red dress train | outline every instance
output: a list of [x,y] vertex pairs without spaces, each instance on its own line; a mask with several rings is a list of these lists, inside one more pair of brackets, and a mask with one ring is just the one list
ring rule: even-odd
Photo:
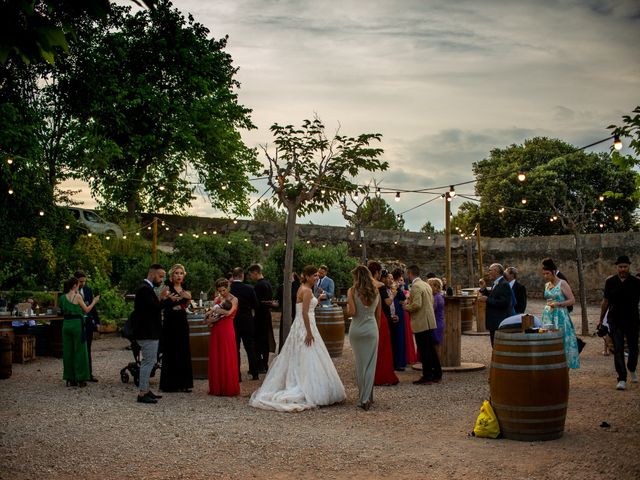
[[374,385],[393,385],[398,384],[399,380],[395,373],[394,368],[393,357],[389,324],[385,313],[381,312],[377,358],[374,381]]
[[219,320],[213,324],[210,334],[208,370],[209,394],[219,396],[236,396],[240,394],[240,385],[238,375],[238,354],[236,346],[236,340],[233,320],[237,311],[232,314]]

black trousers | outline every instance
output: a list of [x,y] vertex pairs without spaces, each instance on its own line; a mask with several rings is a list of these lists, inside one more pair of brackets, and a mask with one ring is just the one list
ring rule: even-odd
[[[618,381],[626,381],[627,377],[627,369],[632,372],[636,371],[638,360],[638,344],[639,334],[638,325],[617,325],[609,324],[610,334],[613,341],[614,349],[614,364],[618,377]],[[627,364],[625,367],[624,342],[626,336],[628,348],[628,354]]]
[[417,347],[422,363],[423,372],[422,377],[427,380],[440,380],[442,377],[442,371],[440,362],[435,348],[435,344],[433,336],[434,330],[425,330],[425,331],[414,333]]
[[88,355],[89,367],[89,373],[91,378],[93,376],[92,363],[92,356],[91,347],[93,338],[94,328],[93,322],[89,319],[85,319],[85,329],[86,343]]
[[256,352],[255,333],[254,329],[250,327],[237,324],[235,325],[236,343],[238,354],[238,358],[239,378],[241,381],[240,354],[240,347],[241,341],[244,346],[245,351],[247,355],[249,366],[249,373],[252,377],[257,378],[259,371]]

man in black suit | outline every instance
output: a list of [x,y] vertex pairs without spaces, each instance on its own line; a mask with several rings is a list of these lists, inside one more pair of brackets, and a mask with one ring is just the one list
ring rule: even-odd
[[517,280],[518,272],[515,267],[507,267],[504,275],[506,280],[508,281],[513,293],[513,298],[515,301],[513,306],[516,314],[520,314],[525,313],[527,304],[527,294],[526,287]]
[[269,356],[270,352],[275,352],[275,342],[272,324],[271,309],[274,305],[272,285],[262,274],[262,267],[258,264],[249,266],[248,270],[251,280],[255,282],[254,289],[259,305],[255,313],[256,338],[256,355],[259,367],[261,373],[265,373],[268,369]]
[[233,269],[230,293],[238,299],[238,307],[237,312],[234,318],[234,325],[236,336],[236,342],[238,353],[239,380],[241,381],[240,362],[240,343],[243,343],[248,358],[249,366],[249,373],[254,381],[259,379],[259,368],[256,356],[255,337],[256,332],[253,312],[258,309],[258,301],[253,287],[244,283],[244,270],[240,267]]
[[162,285],[165,275],[165,268],[159,264],[152,264],[149,268],[147,277],[140,285],[135,293],[133,317],[133,337],[140,346],[142,357],[139,379],[139,392],[136,400],[140,403],[154,404],[163,396],[154,394],[149,387],[149,380],[151,372],[157,360],[158,345],[162,330],[162,323],[161,314],[164,303],[168,301],[173,302],[177,300],[176,295],[171,295],[168,287],[163,288],[158,296],[154,289]]
[[[89,380],[93,382],[98,382],[97,378],[93,375],[92,364],[92,358],[91,347],[94,333],[100,323],[98,314],[95,305],[90,312],[85,315],[85,330],[86,344],[88,353],[90,377]],[[79,270],[74,273],[74,277],[78,279],[78,292],[87,306],[92,303],[94,296],[92,289],[86,284],[87,280],[86,274],[83,271]]]
[[486,301],[486,326],[490,333],[490,339],[493,348],[495,332],[498,328],[502,320],[512,315],[512,293],[509,284],[503,276],[504,272],[504,268],[499,263],[494,263],[489,268],[488,276],[492,283],[492,287],[487,296],[481,295],[478,297],[478,301]]

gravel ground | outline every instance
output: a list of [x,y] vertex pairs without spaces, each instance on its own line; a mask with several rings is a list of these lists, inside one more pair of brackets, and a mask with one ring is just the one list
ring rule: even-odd
[[[640,479],[640,461],[636,452],[640,441],[640,384],[631,384],[627,391],[616,391],[612,357],[602,357],[602,340],[596,337],[583,338],[588,343],[582,357],[582,369],[570,372],[570,401],[564,436],[560,440],[533,443],[469,437],[483,399],[489,397],[488,370],[464,373],[446,373],[442,385],[413,386],[420,373],[410,370],[399,372],[400,384],[393,387],[376,387],[374,408],[367,413],[355,407],[357,392],[353,377],[353,356],[348,346],[335,364],[348,392],[346,403],[295,414],[263,411],[248,407],[248,398],[260,383],[256,381],[244,381],[240,398],[208,397],[206,380],[197,380],[193,393],[166,394],[156,406],[135,403],[135,386],[121,383],[118,371],[132,359],[125,339],[104,336],[94,343],[94,369],[101,382],[82,389],[65,387],[61,378],[62,364],[60,359],[42,358],[24,365],[14,365],[12,378],[0,382],[0,479],[68,478],[190,478],[428,478],[432,479],[477,478],[535,478],[559,480],[573,478]],[[462,360],[490,364],[490,349],[488,336],[464,336],[462,340]],[[589,309],[592,326],[597,318],[597,305]],[[532,304],[532,314],[541,311],[542,302]],[[152,390],[157,391],[158,374],[152,381]],[[579,322],[579,307],[572,316]],[[605,421],[612,426],[600,428]]]

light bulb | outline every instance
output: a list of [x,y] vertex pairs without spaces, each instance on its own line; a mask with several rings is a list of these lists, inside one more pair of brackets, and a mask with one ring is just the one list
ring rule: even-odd
[[614,148],[619,151],[621,150],[623,146],[619,136],[615,134],[614,139]]
[[39,210],[39,215],[42,216],[46,215],[45,214],[45,212],[41,210],[40,212]]
[[527,203],[527,199],[523,198],[521,201],[521,202],[523,205]]
[[522,182],[526,180],[526,175],[523,173],[519,173],[517,178],[518,178],[519,181]]
[[450,186],[449,196],[451,199],[455,197],[456,195],[456,193],[453,185]]
[[10,195],[13,195],[14,191],[11,187],[8,191],[9,196]]
[[600,195],[599,197],[599,201],[603,202],[605,199],[604,195]]
[[395,201],[398,202],[400,201],[400,192],[397,192],[395,197]]

